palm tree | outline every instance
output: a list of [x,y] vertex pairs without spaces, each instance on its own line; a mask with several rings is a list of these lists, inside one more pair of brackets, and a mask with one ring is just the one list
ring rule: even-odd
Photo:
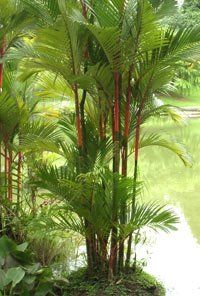
[[[72,133],[68,123],[66,129],[73,142],[76,138],[76,144],[73,148],[74,157],[67,152],[68,157],[73,160],[74,167],[73,174],[53,167],[42,169],[40,187],[50,190],[57,196],[65,199],[70,209],[79,219],[86,238],[89,273],[94,273],[94,268],[98,260],[98,246],[104,247],[104,259],[106,250],[106,265],[110,279],[115,274],[124,270],[125,258],[125,242],[128,237],[126,264],[129,268],[132,243],[138,208],[143,212],[137,203],[139,149],[146,141],[141,136],[141,126],[150,115],[164,112],[173,113],[172,108],[165,106],[156,109],[153,103],[153,96],[156,91],[166,91],[170,86],[173,78],[178,68],[177,59],[184,59],[193,54],[198,54],[200,42],[200,34],[198,28],[173,29],[162,26],[163,10],[167,12],[165,1],[131,0],[75,1],[67,1],[61,0],[55,1],[23,1],[34,12],[37,6],[42,8],[43,23],[36,28],[32,39],[17,46],[10,56],[17,60],[23,60],[19,65],[26,70],[23,80],[34,74],[48,76],[50,72],[54,79],[55,85],[59,79],[65,82],[66,90],[71,89],[75,105],[75,121],[77,136]],[[110,161],[96,176],[96,170],[89,165],[94,156],[101,145],[105,144],[108,140],[112,142],[112,174],[110,170]],[[102,235],[98,233],[95,217],[104,217],[99,207],[105,208],[97,202],[103,202],[110,207],[104,210],[106,214],[109,208],[111,214],[106,221],[107,229]],[[127,175],[128,159],[129,154],[134,155],[134,170],[133,177],[129,179]],[[151,134],[146,142],[156,143],[169,148],[169,142]],[[181,146],[175,143],[172,147],[183,160],[187,162]],[[60,193],[55,192],[49,185],[48,177],[56,182]],[[127,194],[122,195],[121,186],[132,183],[131,193],[127,188]],[[54,22],[46,21],[52,13],[54,5],[57,9],[54,18]],[[169,218],[176,222],[172,213],[160,216]],[[70,192],[73,201],[69,200],[65,192]],[[91,128],[91,117],[95,124],[95,128]],[[101,201],[95,189],[99,190],[101,197]],[[155,206],[150,205],[147,211],[151,210]],[[96,113],[88,112],[89,107]],[[99,208],[99,216],[95,213]],[[110,251],[108,257],[108,249],[110,245]],[[65,175],[60,177],[60,173]]]
[[[56,119],[51,116],[51,121],[46,117],[51,115],[50,112],[46,114],[37,107],[37,100],[34,100],[33,93],[33,83],[36,80],[30,80],[23,84],[18,82],[16,75],[18,71],[12,69],[11,64],[4,67],[4,87],[0,97],[0,139],[1,153],[0,157],[1,161],[1,174],[0,178],[1,186],[1,230],[6,231],[8,235],[12,236],[14,234],[11,226],[15,217],[19,217],[22,212],[23,204],[28,202],[33,213],[36,201],[35,198],[34,185],[24,183],[27,178],[27,171],[30,176],[34,166],[33,159],[37,159],[38,155],[42,155],[44,151],[58,152],[59,148],[57,143],[59,138],[59,134],[56,123]],[[30,202],[28,201],[29,196],[30,191]],[[26,191],[23,189],[27,187]]]
[[1,13],[0,18],[0,59],[1,57],[0,66],[0,88],[2,92],[3,84],[3,65],[6,59],[6,55],[9,51],[21,38],[27,34],[26,31],[30,25],[33,21],[27,11],[22,5],[21,1],[8,0],[2,0],[0,4],[0,9]]
[[[16,127],[18,123],[19,117],[19,111],[16,100],[11,98],[10,89],[10,81],[12,77],[11,71],[7,72],[5,79],[3,79],[3,70],[6,62],[7,56],[10,51],[15,46],[17,42],[20,42],[21,38],[26,35],[26,30],[30,25],[32,21],[28,13],[24,8],[20,1],[15,1],[11,0],[7,1],[2,0],[0,4],[0,9],[1,13],[0,18],[0,82],[1,118],[0,117],[1,124],[1,130],[2,142],[4,147],[4,152],[1,151],[1,156],[5,157],[4,158],[5,170],[5,185],[8,185],[8,191],[6,194],[9,200],[12,201],[12,163],[13,161],[12,148],[9,142]],[[21,163],[22,157],[20,151],[18,156],[19,160],[18,169],[20,173],[21,167]],[[3,93],[3,81],[7,89]],[[7,68],[15,66],[10,64]],[[20,189],[20,185],[18,186],[18,192]],[[21,183],[19,179],[18,185]],[[6,118],[7,122],[4,122]]]
[[[199,47],[199,36],[196,29],[187,29],[175,31],[169,28],[164,29],[159,26],[160,16],[159,9],[155,12],[149,1],[105,1],[100,4],[97,0],[93,5],[92,9],[97,19],[96,25],[86,24],[87,28],[102,47],[111,71],[113,75],[114,85],[112,98],[114,98],[112,103],[113,109],[113,136],[115,144],[114,151],[114,172],[119,172],[119,138],[121,139],[121,129],[124,125],[124,141],[121,147],[122,151],[122,166],[123,174],[126,175],[127,167],[127,144],[130,130],[135,129],[134,162],[135,160],[134,179],[134,184],[136,184],[137,178],[140,135],[140,127],[143,121],[143,113],[151,102],[153,93],[165,87],[171,80],[177,67],[177,60],[181,58],[185,58],[193,52]],[[130,233],[126,262],[129,266],[132,237]],[[116,245],[114,241],[113,246],[115,259],[111,270],[116,269],[117,256],[116,251]],[[131,105],[136,116],[133,122],[133,126],[130,125],[130,115]],[[135,187],[133,191],[132,208],[132,217],[134,217],[135,199]],[[119,114],[125,109],[125,120],[124,124],[119,122],[123,115]],[[117,214],[114,214],[114,224],[118,219]],[[121,261],[118,266],[123,266],[123,260],[121,255]],[[115,193],[113,199],[113,208],[115,208]],[[126,108],[123,107],[124,97],[126,100]],[[116,235],[115,230],[113,230],[113,242]],[[121,252],[123,255],[123,243],[121,246]],[[127,207],[124,204],[122,208]],[[124,215],[122,209],[122,217]]]
[[[61,129],[65,135],[61,144],[60,154],[65,157],[65,164],[59,167],[41,163],[37,165],[38,169],[37,174],[36,185],[40,188],[47,190],[51,195],[48,196],[59,201],[52,209],[51,213],[51,217],[39,217],[40,222],[39,227],[45,227],[45,231],[57,229],[74,231],[88,238],[92,246],[88,255],[93,264],[93,272],[102,272],[107,276],[110,263],[110,256],[108,252],[113,225],[113,183],[116,179],[113,179],[113,172],[109,169],[108,165],[112,160],[112,152],[113,146],[111,137],[103,141],[99,141],[99,135],[94,122],[89,119],[86,112],[86,126],[87,136],[90,140],[89,152],[87,166],[87,173],[79,173],[79,152],[76,145],[76,132],[74,128],[75,118],[73,117],[68,121],[64,115],[59,124]],[[134,218],[129,217],[123,225],[119,220],[115,226],[118,234],[116,238],[117,244],[124,242],[133,231],[136,232],[146,226],[157,230],[160,229],[167,231],[171,229],[175,229],[175,225],[178,221],[178,219],[171,210],[155,203],[139,204],[137,202]],[[118,182],[117,203],[117,210],[119,211],[122,203],[126,202],[127,206],[131,203],[132,195],[133,178],[127,177],[122,177],[119,175],[115,176]],[[164,139],[157,135],[156,139],[152,136],[148,138],[144,136],[142,147],[153,144],[158,145],[164,143]],[[168,144],[173,152],[181,152],[170,141],[165,139],[166,148]],[[91,228],[85,227],[85,221],[88,221],[92,227],[93,240],[91,242]],[[142,184],[138,183],[137,190],[138,195]],[[183,150],[182,157],[186,152]]]

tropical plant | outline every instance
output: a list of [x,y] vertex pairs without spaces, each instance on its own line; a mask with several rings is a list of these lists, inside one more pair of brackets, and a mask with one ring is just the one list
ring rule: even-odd
[[[35,195],[32,187],[26,182],[27,174],[31,175],[31,168],[30,164],[34,163],[33,158],[45,151],[49,151],[58,150],[58,149],[55,143],[58,136],[55,122],[43,119],[44,114],[40,112],[38,108],[36,109],[38,103],[28,101],[26,97],[32,97],[31,82],[21,84],[16,81],[16,71],[5,66],[4,87],[0,97],[0,127],[1,133],[0,137],[1,151],[1,168],[0,166],[1,176],[0,180],[1,184],[1,229],[11,237],[12,237],[11,225],[17,221],[15,216],[19,217],[23,210],[22,211],[24,201],[23,196],[25,187],[28,187],[26,192],[31,191],[31,200],[30,198],[31,208],[34,208],[35,199]],[[36,153],[33,147],[30,154],[29,143],[36,145],[40,145]],[[14,237],[17,239],[17,233]]]
[[[22,125],[22,131],[18,130],[20,137],[19,146],[27,156],[37,152],[50,151],[60,156],[64,165],[56,166],[44,162],[45,157],[41,157],[34,178],[30,175],[32,185],[48,192],[55,199],[60,200],[59,209],[51,218],[52,225],[60,224],[63,228],[73,230],[84,235],[86,242],[88,273],[93,276],[96,270],[105,272],[110,278],[130,267],[131,261],[131,253],[134,235],[142,228],[147,226],[164,230],[174,229],[178,219],[171,210],[155,203],[139,204],[137,197],[141,184],[138,177],[139,149],[148,145],[156,145],[163,146],[173,151],[183,160],[184,164],[190,164],[190,160],[184,148],[174,140],[170,141],[167,137],[153,134],[147,135],[142,133],[142,125],[152,116],[162,116],[167,114],[177,120],[180,116],[172,106],[155,106],[154,96],[156,92],[167,92],[173,88],[173,80],[180,66],[179,60],[185,60],[189,57],[199,55],[200,39],[199,27],[175,29],[163,24],[163,19],[175,6],[175,1],[131,0],[76,1],[54,0],[23,0],[23,9],[30,9],[30,15],[36,19],[31,37],[17,43],[7,55],[7,59],[16,63],[20,69],[19,78],[21,83],[33,78],[39,86],[38,95],[43,97],[50,92],[49,87],[55,90],[52,94],[74,102],[74,112],[66,112],[59,118],[40,123],[35,118]],[[11,178],[8,172],[6,181],[11,189]],[[127,165],[134,161],[134,166],[132,170]],[[2,111],[2,119],[6,112]],[[41,17],[37,20],[36,14]]]
[[[107,275],[107,269],[109,265],[109,255],[108,250],[112,225],[112,218],[113,178],[113,174],[109,167],[111,163],[113,145],[111,139],[99,140],[99,135],[95,123],[86,116],[86,137],[90,140],[89,151],[87,155],[87,167],[84,167],[86,173],[80,173],[79,168],[79,153],[76,147],[76,132],[74,128],[74,122],[75,118],[69,121],[64,117],[60,120],[59,124],[65,136],[61,144],[62,150],[61,155],[65,156],[65,164],[60,167],[46,164],[38,164],[36,186],[50,193],[48,195],[49,201],[47,204],[53,203],[51,209],[47,216],[43,214],[37,217],[36,229],[44,232],[64,231],[73,231],[85,237],[90,237],[90,232],[92,232],[94,242],[89,242],[95,245],[95,249],[92,249],[92,253],[88,253],[88,267],[93,261],[93,272],[102,271]],[[134,184],[134,178],[115,175],[118,185],[117,206],[117,210],[120,214],[121,205],[126,203],[127,207],[126,214],[126,222],[122,224],[120,220],[114,225],[117,229],[118,235],[116,239],[119,245],[127,239],[130,233],[136,233],[144,227],[163,230],[174,229],[178,220],[171,210],[155,203],[139,204],[135,204],[135,215],[132,219],[129,209],[131,206],[133,187],[136,188],[135,194],[139,194],[142,183]],[[174,152],[188,164],[190,161],[184,147],[164,136],[152,134],[144,134],[141,139],[140,148],[151,145],[158,145],[169,149]],[[85,220],[88,221],[90,227],[85,227]],[[70,145],[65,142],[71,142]]]
[[[31,254],[27,249],[29,243],[25,243],[18,245],[13,241],[6,236],[2,236],[0,239],[0,244],[1,248],[0,255],[0,291],[5,295],[21,295],[23,294],[30,295],[30,293],[34,293],[37,295],[42,292],[44,296],[53,290],[53,283],[51,283],[51,278],[48,272],[48,278],[45,279],[46,274],[45,270],[41,268],[40,264],[32,261]],[[49,282],[47,286],[47,281]]]

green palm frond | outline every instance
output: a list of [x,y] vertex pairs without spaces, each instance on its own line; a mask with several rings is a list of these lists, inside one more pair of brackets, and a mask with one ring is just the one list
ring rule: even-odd
[[21,1],[25,7],[34,18],[38,25],[48,24],[52,25],[51,24],[56,21],[57,18],[60,13],[58,2],[57,0],[21,0]]
[[105,96],[108,101],[111,97],[112,99],[114,86],[113,77],[110,65],[104,65],[106,64],[100,65],[102,64],[98,63],[96,65],[89,67],[89,68],[86,75],[90,77],[91,77],[91,79],[95,81],[95,83],[99,96]]
[[66,231],[67,232],[72,236],[74,232],[82,235],[86,235],[83,222],[76,214],[71,214],[68,209],[66,205],[54,203],[53,205],[39,208],[39,213],[35,218],[31,220],[28,226],[28,230],[36,232],[36,236],[39,237],[39,236],[44,234],[45,233],[52,235],[52,234],[57,233],[66,235]]
[[61,133],[58,129],[56,123],[42,120],[36,120],[29,123],[24,124],[21,128],[21,141],[19,149],[23,149],[25,151],[23,152],[36,151],[49,151],[54,152],[59,154],[60,153],[59,146],[59,141],[62,137]]
[[33,24],[33,20],[30,15],[28,11],[24,8],[21,2],[22,1],[6,0],[2,0],[0,3],[0,9],[1,13],[0,18],[1,27],[0,34],[0,46],[4,37],[5,38],[6,36],[6,50],[10,48],[16,41],[24,35],[28,34],[27,30],[30,25]]
[[87,235],[86,232],[84,224],[78,216],[74,214],[74,215],[68,212],[68,214],[65,209],[65,207],[63,212],[61,207],[59,210],[59,211],[56,212],[53,217],[58,229],[61,230],[66,231],[66,230],[81,234],[81,235],[85,236]]
[[181,125],[181,124],[185,123],[186,116],[185,115],[181,108],[170,105],[166,105],[164,104],[160,106],[155,108],[151,104],[150,108],[144,111],[143,120],[144,122],[146,119],[156,116],[154,117],[159,117],[165,119],[166,119],[166,117],[170,119],[174,122]]
[[[87,117],[85,122],[86,132],[86,139],[88,139],[87,146],[87,161],[86,163],[87,171],[97,170],[102,167],[109,165],[112,159],[113,155],[113,145],[112,141],[110,137],[108,137],[104,140],[99,140],[98,130],[95,121],[91,118]],[[64,153],[71,161],[73,157],[70,157],[69,153],[67,148],[72,146],[76,147],[76,139],[75,116],[67,116],[63,114],[58,123],[61,130],[67,138],[67,140],[70,145],[66,145],[63,141],[62,146],[65,151]],[[78,161],[78,153],[76,156]]]
[[75,144],[77,140],[76,134],[75,119],[75,114],[71,114],[67,116],[64,113],[60,118],[58,122],[58,124],[61,130],[68,139],[69,143],[73,143],[75,146]]
[[131,233],[135,231],[141,230],[144,228],[149,228],[155,230],[153,231],[158,231],[160,230],[166,232],[168,232],[172,230],[177,230],[177,225],[179,222],[179,218],[173,210],[164,205],[157,204],[156,202],[149,202],[151,203],[136,204],[134,214],[134,216],[127,225],[121,225],[120,228],[121,232],[120,233],[120,239],[126,239],[127,236]]
[[163,21],[163,18],[170,16],[170,17],[178,12],[178,6],[176,1],[174,0],[150,0],[150,2],[156,11],[157,16],[158,14],[159,19],[162,19]]
[[91,188],[91,182],[87,180],[87,175],[85,175],[85,183],[79,181],[84,178],[84,175],[78,175],[76,168],[72,168],[67,166],[55,167],[57,166],[47,165],[43,164],[38,166],[37,174],[38,178],[36,182],[37,186],[48,191],[54,195],[54,198],[57,198],[63,201],[71,207],[71,211],[73,209],[74,212],[78,212],[79,207],[82,208],[82,202],[84,202],[87,197],[88,192],[90,192]]
[[70,87],[66,82],[66,81],[63,76],[47,71],[43,72],[37,76],[37,80],[38,90],[36,94],[39,98],[46,99],[52,99],[59,102],[60,100],[64,100],[67,102],[65,103],[70,102],[70,101],[73,96],[73,95],[72,91]]
[[20,119],[20,112],[19,107],[16,101],[17,100],[15,100],[5,93],[2,93],[0,97],[0,125],[1,137],[5,138],[5,139],[9,140],[10,136],[12,136],[15,131],[18,127]]
[[25,80],[32,75],[36,73],[45,72],[49,71],[56,76],[62,76],[66,82],[66,85],[73,87],[74,83],[83,88],[83,84],[87,82],[89,84],[88,88],[92,86],[88,78],[81,75],[82,70],[81,65],[83,58],[83,52],[86,40],[87,39],[84,34],[84,27],[78,22],[74,22],[71,17],[73,10],[70,3],[65,4],[65,1],[60,0],[58,2],[62,17],[61,17],[56,21],[56,25],[38,29],[35,33],[34,38],[29,41],[25,40],[24,44],[18,44],[15,50],[9,53],[8,59],[23,60],[21,64],[22,69],[27,69],[21,76],[21,79]]
[[71,74],[71,63],[67,54],[68,53],[68,44],[65,38],[65,31],[64,27],[62,23],[60,23],[58,32],[55,28],[47,28],[37,31],[37,37],[34,38],[31,43],[19,44],[18,48],[14,51],[10,53],[9,58],[20,59],[18,60],[24,59],[22,66],[30,69],[26,74],[25,79],[34,73],[38,73],[42,71],[48,70],[54,73],[58,73],[65,78],[69,75],[68,70]]
[[173,152],[174,153],[181,159],[185,166],[191,166],[192,164],[192,160],[190,155],[187,151],[184,145],[178,142],[177,141],[175,138],[169,135],[163,133],[161,134],[152,133],[148,134],[149,133],[145,133],[141,136],[140,143],[140,148],[141,148],[149,146],[156,146],[163,147]]
[[[101,27],[113,27],[118,26],[118,25],[120,21],[120,11],[123,11],[123,3],[125,2],[124,0],[116,1],[111,1],[103,0],[102,2],[96,1],[95,1],[93,6],[92,9]],[[120,8],[119,6],[121,6],[121,10]]]
[[135,214],[132,222],[131,223],[135,224],[136,228],[138,229],[146,226],[151,228],[155,230],[162,230],[166,232],[170,230],[177,230],[176,226],[179,222],[179,219],[172,209],[167,208],[164,204],[164,206],[159,205],[154,202],[151,202],[151,203],[139,205],[136,205]]
[[[71,63],[71,72],[75,75],[76,73],[76,75],[80,73],[80,68],[81,62],[83,58],[83,54],[82,50],[83,50],[85,44],[84,39],[81,38],[82,34],[83,26],[80,25],[80,22],[76,22],[72,20],[73,11],[74,7],[71,5],[70,0],[67,4],[64,0],[58,0],[60,10],[62,14],[64,26],[65,28],[65,37],[67,41],[67,49],[65,46],[65,52],[66,50],[70,58],[69,62]],[[79,42],[82,41],[82,43]]]
[[109,27],[103,28],[93,25],[88,24],[87,27],[91,33],[92,33],[103,49],[107,58],[112,69],[116,71],[120,68],[121,64],[121,60],[120,57],[121,55],[120,50],[120,46],[119,42],[120,38],[120,32],[117,28],[113,27]]

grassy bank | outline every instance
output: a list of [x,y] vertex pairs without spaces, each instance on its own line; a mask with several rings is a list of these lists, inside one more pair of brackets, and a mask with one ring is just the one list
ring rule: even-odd
[[200,106],[200,87],[199,89],[195,89],[191,90],[187,93],[183,95],[178,96],[178,95],[173,97],[167,96],[159,96],[160,99],[164,101],[164,103],[172,105],[175,105],[179,107],[187,107],[196,106]]
[[113,283],[110,283],[104,279],[99,278],[97,277],[92,279],[88,279],[85,272],[85,269],[81,269],[72,274],[68,279],[69,280],[69,284],[66,291],[64,295],[73,296],[130,296],[128,295],[137,296],[165,296],[165,290],[162,285],[162,284],[157,281],[154,277],[142,271],[138,271],[134,273],[122,276],[115,279]]

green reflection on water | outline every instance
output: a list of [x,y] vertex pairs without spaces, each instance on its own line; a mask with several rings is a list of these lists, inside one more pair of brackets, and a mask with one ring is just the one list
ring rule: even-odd
[[187,124],[187,126],[179,126],[165,122],[166,123],[154,121],[145,126],[143,130],[158,131],[163,130],[181,140],[187,147],[193,158],[193,168],[185,168],[183,164],[172,152],[168,151],[164,148],[153,147],[144,148],[140,150],[140,169],[141,179],[145,180],[146,188],[143,195],[145,199],[163,200],[172,204],[179,205],[181,208],[191,229],[193,234],[200,243],[200,119],[192,119]]

